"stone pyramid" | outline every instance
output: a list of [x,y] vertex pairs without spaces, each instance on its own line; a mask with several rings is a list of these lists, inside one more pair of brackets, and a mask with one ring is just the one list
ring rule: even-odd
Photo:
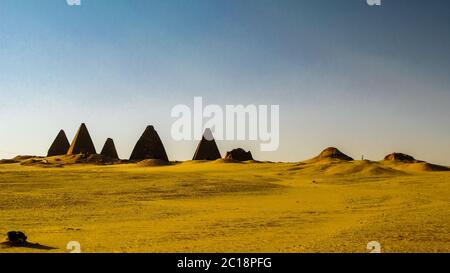
[[136,161],[138,160],[153,159],[157,159],[167,161],[169,161],[163,144],[157,132],[153,126],[148,126],[136,144],[130,157],[130,160]]
[[113,140],[114,139],[108,138],[105,143],[101,152],[101,155],[108,158],[109,159],[117,159],[118,161],[119,157]]
[[198,146],[194,155],[193,160],[213,160],[220,159],[221,155],[216,143],[213,137],[212,131],[208,128],[207,128],[204,133],[203,137]]
[[87,128],[85,124],[83,122],[74,138],[70,147],[67,153],[68,155],[81,154],[96,154],[95,146],[94,145]]
[[70,147],[70,144],[68,140],[64,131],[65,130],[60,130],[60,131],[55,139],[52,144],[48,151],[47,157],[62,155],[68,154],[67,153]]

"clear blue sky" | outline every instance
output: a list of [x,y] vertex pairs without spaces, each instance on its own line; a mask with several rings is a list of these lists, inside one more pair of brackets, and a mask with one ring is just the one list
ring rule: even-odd
[[215,0],[82,0],[81,7],[69,7],[64,0],[1,0],[0,5],[0,159],[18,154],[45,154],[59,129],[63,128],[71,139],[81,122],[86,122],[99,151],[107,137],[113,137],[121,157],[127,158],[146,125],[154,124],[165,144],[170,159],[190,159],[195,149],[196,142],[174,142],[170,136],[171,119],[170,110],[177,103],[192,105],[194,96],[203,96],[208,104],[280,104],[281,142],[279,151],[267,153],[258,152],[259,142],[219,142],[220,152],[239,146],[252,150],[256,158],[277,161],[297,161],[312,157],[328,146],[336,146],[351,156],[377,160],[394,151],[409,153],[421,159],[450,166],[450,2],[443,0],[384,0],[381,7],[369,7],[364,0],[337,1],[333,0]]

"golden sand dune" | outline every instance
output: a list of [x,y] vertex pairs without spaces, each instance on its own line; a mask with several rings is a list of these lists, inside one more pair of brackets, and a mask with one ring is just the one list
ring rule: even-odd
[[144,167],[159,166],[167,166],[171,165],[171,163],[167,161],[156,159],[146,159],[148,160],[144,160],[137,163],[140,166]]
[[[365,252],[368,241],[379,241],[384,252],[450,252],[450,223],[450,172],[438,171],[423,162],[382,161],[378,162],[345,160],[334,157],[296,163],[261,163],[251,162],[224,164],[225,160],[174,162],[167,167],[154,161],[109,165],[89,162],[87,158],[64,157],[34,158],[62,168],[43,168],[39,165],[24,166],[29,158],[18,158],[16,163],[0,164],[0,204],[1,234],[11,230],[24,230],[31,242],[46,245],[49,249],[0,247],[0,252],[67,252],[66,245],[69,241],[79,241],[83,252]],[[438,170],[448,170],[442,166]]]
[[314,174],[331,175],[331,176],[338,175],[361,175],[370,176],[393,175],[400,175],[404,173],[401,170],[395,169],[391,166],[387,164],[382,164],[378,162],[364,161],[344,161],[336,159],[331,159],[329,160],[323,160],[319,162],[307,163],[301,163],[290,169],[290,171],[300,171],[304,174],[308,174],[312,175]]

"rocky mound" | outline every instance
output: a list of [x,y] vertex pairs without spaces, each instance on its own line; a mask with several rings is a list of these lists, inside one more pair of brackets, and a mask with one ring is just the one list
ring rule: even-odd
[[47,158],[41,157],[36,157],[30,158],[26,160],[20,161],[20,165],[25,166],[39,167],[46,168],[60,168],[66,166],[64,165],[83,164],[106,165],[123,163],[122,161],[98,154],[93,155],[85,154],[77,154],[75,155],[68,155],[48,157]]
[[400,153],[394,153],[387,155],[383,160],[388,163],[392,163],[393,168],[409,171],[428,172],[435,172],[450,171],[450,168],[443,166],[433,164],[420,160],[418,160],[411,156],[406,154]]
[[14,164],[20,162],[12,159],[1,159],[0,161],[0,165],[3,164]]
[[225,159],[233,160],[238,161],[245,161],[254,160],[250,151],[247,152],[243,149],[239,148],[237,149],[233,149],[233,150],[226,153]]
[[27,156],[17,156],[11,159],[4,159],[0,160],[0,164],[10,164],[21,163],[28,160],[35,158],[42,158],[44,157],[31,156],[25,155]]
[[27,237],[23,232],[19,231],[9,231],[7,234],[7,242],[13,245],[22,245],[26,243],[27,241]]
[[318,160],[335,159],[347,161],[353,161],[353,158],[350,157],[343,153],[339,150],[338,149],[333,147],[329,147],[320,153],[319,156],[316,157],[312,160]]
[[60,167],[63,165],[59,164],[55,164],[50,162],[46,159],[38,157],[34,158],[33,158],[25,160],[21,162],[20,161],[20,165],[25,166],[37,166],[46,168],[55,167]]
[[120,161],[109,157],[98,154],[77,154],[79,155],[75,155],[62,157],[60,162],[70,164],[97,164],[101,165],[106,164],[120,163]]
[[388,155],[383,159],[386,161],[391,161],[409,163],[414,163],[423,162],[417,160],[413,157],[409,155],[401,153],[393,153]]
[[19,161],[18,162],[30,159],[32,158],[36,158],[38,156],[28,155],[20,155],[15,157],[11,160]]

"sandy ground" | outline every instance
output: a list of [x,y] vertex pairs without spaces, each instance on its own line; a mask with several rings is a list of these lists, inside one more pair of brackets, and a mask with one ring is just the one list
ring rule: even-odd
[[106,166],[74,164],[56,168],[45,168],[38,166],[22,166],[18,164],[0,164],[0,233],[15,230],[25,231],[30,241],[41,245],[21,248],[0,247],[0,252],[68,252],[66,246],[69,241],[79,241],[82,252],[367,252],[367,242],[379,241],[383,252],[450,252],[450,172],[425,171],[420,165],[379,162],[356,161],[352,162],[331,161],[308,163],[253,163],[231,164],[220,160],[215,162],[186,162],[168,166],[145,166],[141,164],[130,164]]

